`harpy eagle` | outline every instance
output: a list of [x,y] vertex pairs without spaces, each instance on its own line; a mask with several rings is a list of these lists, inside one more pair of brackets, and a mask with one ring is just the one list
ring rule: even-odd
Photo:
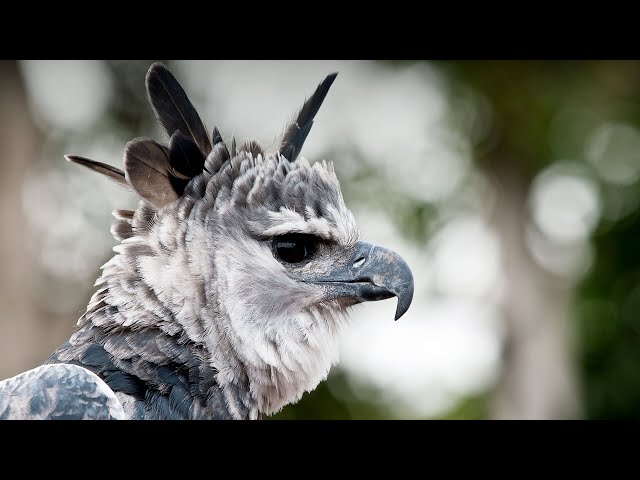
[[182,87],[166,67],[156,62],[146,74],[146,89],[153,111],[170,138],[167,146],[148,138],[136,138],[125,145],[124,171],[84,157],[67,156],[68,160],[90,168],[133,190],[142,198],[136,210],[115,210],[111,234],[120,241],[115,254],[103,267],[93,295],[71,338],[51,355],[43,365],[0,383],[0,419],[258,419],[300,399],[304,392],[314,390],[337,360],[339,332],[350,305],[397,296],[396,320],[406,312],[413,297],[413,277],[402,257],[388,249],[361,240],[353,215],[345,205],[331,162],[311,164],[297,156],[336,74],[326,76],[272,148],[263,150],[254,140],[237,147],[234,138],[228,148],[216,127],[210,136]]

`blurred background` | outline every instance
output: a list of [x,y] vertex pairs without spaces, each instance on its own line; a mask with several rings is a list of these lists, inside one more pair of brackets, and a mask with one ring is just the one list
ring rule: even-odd
[[[209,129],[217,125],[224,137],[270,144],[323,77],[333,71],[340,71],[301,153],[311,161],[333,160],[346,199],[366,239],[393,248],[405,258],[415,273],[415,298],[403,319],[394,323],[395,299],[357,306],[341,343],[341,362],[316,390],[271,418],[279,419],[611,419],[640,417],[640,61],[391,61],[165,61],[184,87]],[[144,78],[151,61],[0,61],[0,379],[36,366],[70,336],[94,289],[93,284],[116,242],[109,233],[113,208],[136,208],[136,197],[102,177],[63,160],[66,152],[121,166],[125,142],[140,135],[165,140],[145,97]]]

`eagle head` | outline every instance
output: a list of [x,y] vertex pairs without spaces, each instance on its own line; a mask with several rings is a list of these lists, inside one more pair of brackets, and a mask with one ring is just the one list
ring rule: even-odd
[[397,297],[396,320],[408,310],[413,294],[413,279],[409,267],[397,253],[361,239],[354,217],[345,204],[333,165],[324,161],[312,164],[298,155],[316,114],[337,74],[327,76],[272,147],[264,150],[253,140],[237,147],[234,139],[227,145],[216,127],[210,135],[179,83],[164,65],[153,63],[146,77],[147,94],[156,116],[171,140],[165,145],[148,138],[135,138],[125,147],[124,170],[74,155],[66,158],[104,174],[134,190],[142,198],[136,211],[116,210],[112,234],[122,242],[113,249],[119,253],[104,266],[100,282],[108,284],[110,296],[124,298],[120,325],[132,328],[157,328],[200,347],[200,355],[212,366],[218,386],[245,385],[246,402],[253,402],[257,413],[270,414],[295,401],[325,378],[338,357],[338,335],[349,307],[361,302]]

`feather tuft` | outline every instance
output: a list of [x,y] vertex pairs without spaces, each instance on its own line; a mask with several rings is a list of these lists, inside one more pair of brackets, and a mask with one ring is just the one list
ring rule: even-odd
[[301,150],[305,140],[313,124],[313,120],[324,100],[338,73],[332,73],[325,78],[319,85],[313,94],[304,104],[294,121],[289,124],[280,140],[278,149],[280,153],[291,162],[295,161]]
[[202,172],[205,164],[205,157],[191,138],[185,135],[179,130],[172,135],[169,146],[170,182],[174,189],[179,195],[183,194],[185,188],[190,180]]
[[239,149],[240,152],[244,151],[250,153],[254,157],[252,158],[257,158],[258,155],[262,155],[264,153],[261,146],[254,140],[250,140],[252,141],[245,142]]
[[125,174],[128,182],[139,195],[157,208],[161,207],[177,199],[178,195],[173,188],[169,177],[170,167],[168,155],[165,147],[152,140],[144,138],[137,138],[127,143],[124,156]]
[[220,142],[222,142],[222,137],[217,127],[214,126],[214,128],[212,134],[212,141],[213,145],[215,145]]
[[233,138],[232,136],[231,151],[231,158],[235,157],[237,153],[236,142],[235,135]]
[[160,63],[154,63],[150,68],[146,76],[146,84],[148,97],[157,118],[171,138],[178,129],[191,136],[205,158],[212,148],[206,129],[201,119],[184,90],[170,71]]
[[127,182],[123,171],[110,165],[83,157],[74,155],[65,155],[66,160],[83,166],[91,170],[106,176],[117,183],[130,189],[130,186]]

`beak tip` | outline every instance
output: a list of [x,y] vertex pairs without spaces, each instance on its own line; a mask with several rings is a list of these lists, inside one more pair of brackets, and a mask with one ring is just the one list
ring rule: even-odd
[[394,321],[396,321],[404,315],[408,310],[411,303],[411,298],[407,301],[401,301],[404,300],[400,297],[399,297],[394,319]]
[[398,289],[394,292],[397,297],[397,304],[394,321],[396,321],[404,315],[409,309],[413,299],[414,289],[413,277],[408,267],[406,267],[405,276],[407,280],[403,283],[403,287]]

